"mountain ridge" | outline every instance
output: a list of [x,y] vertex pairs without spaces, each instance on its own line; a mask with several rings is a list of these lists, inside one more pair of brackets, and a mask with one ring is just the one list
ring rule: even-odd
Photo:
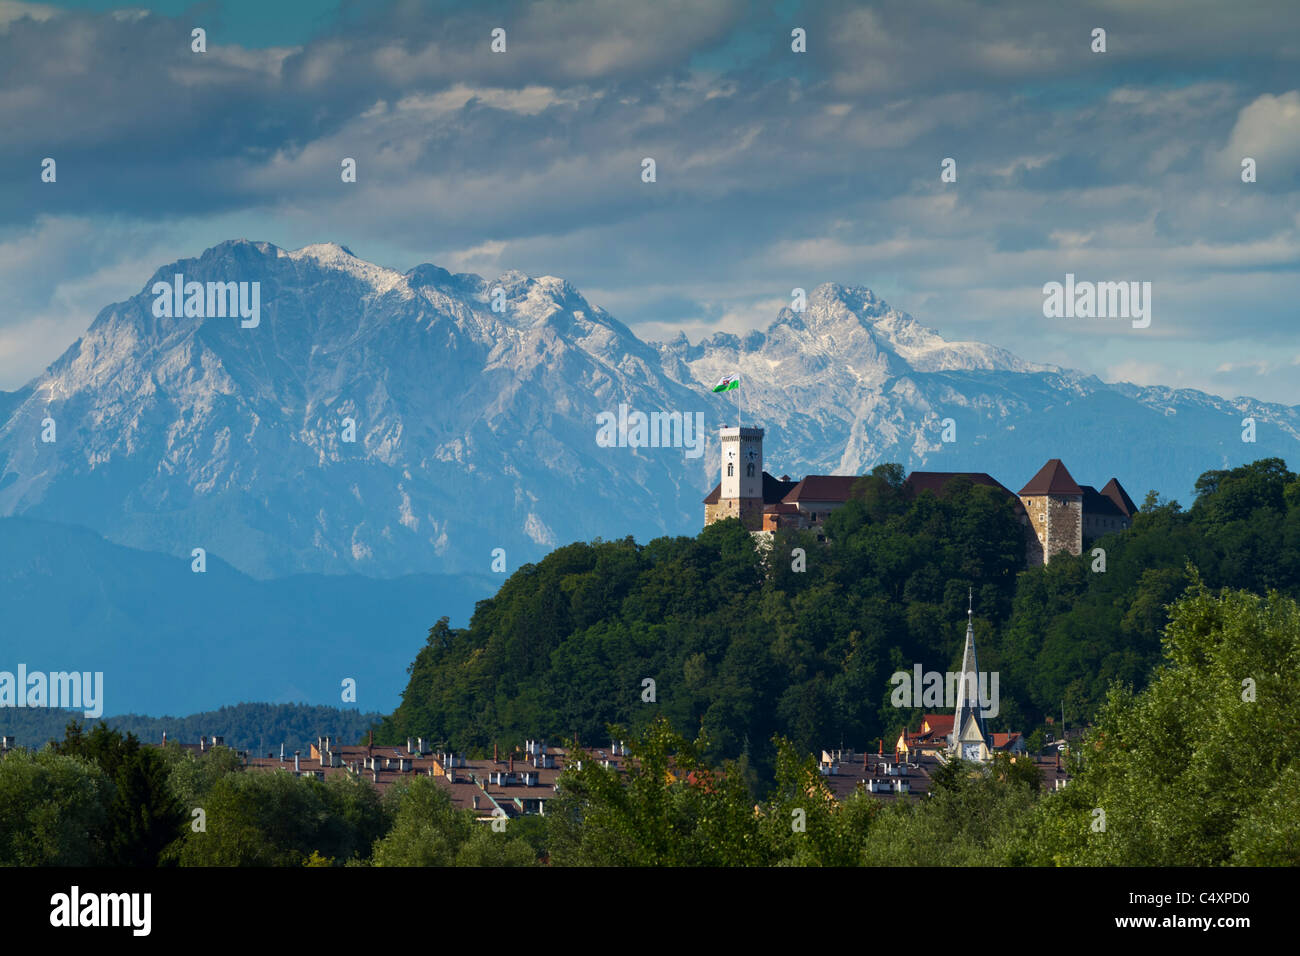
[[[767,428],[766,461],[772,473],[863,473],[884,460],[932,470],[986,471],[1011,484],[1028,478],[1048,458],[1061,456],[1086,483],[1115,475],[1139,497],[1150,487],[1181,497],[1201,472],[1273,454],[1294,459],[1300,446],[1300,407],[1102,381],[1078,371],[1030,363],[993,344],[949,341],[862,286],[824,283],[812,290],[802,313],[783,308],[764,331],[647,343],[563,278],[508,271],[493,279],[422,263],[403,273],[367,262],[339,243],[316,243],[289,252],[265,241],[229,240],[158,269],[137,295],[102,308],[84,334],[26,387],[0,396],[0,513],[82,525],[119,544],[183,557],[200,546],[256,578],[296,574],[486,573],[501,548],[509,571],[568,540],[692,533],[702,520],[701,498],[717,482],[717,427],[735,422],[735,398],[708,391],[717,378],[740,371],[744,419]],[[597,415],[620,407],[704,415],[708,443],[699,459],[672,448],[602,448],[597,442]],[[255,329],[228,318],[156,317],[150,288],[179,274],[198,282],[260,282],[262,315]],[[1258,418],[1257,444],[1238,440],[1243,414]],[[55,443],[38,439],[48,417],[58,425]],[[941,440],[950,420],[958,441]]]

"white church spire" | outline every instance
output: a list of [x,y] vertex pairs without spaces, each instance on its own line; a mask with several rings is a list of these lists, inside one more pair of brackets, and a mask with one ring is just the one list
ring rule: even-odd
[[953,727],[953,755],[964,759],[981,760],[990,752],[991,738],[987,735],[979,694],[979,670],[973,630],[973,588],[968,593],[968,619],[961,671],[958,680],[956,706]]

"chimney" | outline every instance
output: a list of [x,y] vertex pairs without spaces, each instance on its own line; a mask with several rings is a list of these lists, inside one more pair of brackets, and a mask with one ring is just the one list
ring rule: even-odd
[[296,750],[294,753],[294,765],[295,773],[298,773],[300,770],[300,755],[301,751]]
[[514,756],[513,750],[509,758],[508,771],[509,773],[513,774],[513,766]]
[[414,746],[414,739],[408,736],[407,741],[407,751],[409,755],[415,753]]
[[493,758],[494,764],[499,762],[499,756],[498,747],[496,742],[494,742],[494,756]]
[[207,749],[208,738],[204,735],[201,735],[200,740],[200,753],[205,752]]
[[285,749],[285,744],[282,742],[280,750],[280,754],[279,758],[280,762],[284,762],[286,758]]
[[417,740],[418,751],[422,756],[425,752],[425,738],[419,737]]
[[15,738],[12,736],[5,735],[7,736],[0,736],[0,751],[7,751],[13,748]]
[[224,736],[213,736],[211,739],[211,746],[214,747],[220,746],[224,746]]

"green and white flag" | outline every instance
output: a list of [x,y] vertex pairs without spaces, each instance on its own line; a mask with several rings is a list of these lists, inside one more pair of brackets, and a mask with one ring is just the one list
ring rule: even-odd
[[739,380],[738,375],[725,376],[712,388],[712,392],[717,393],[728,391],[738,388],[739,384]]

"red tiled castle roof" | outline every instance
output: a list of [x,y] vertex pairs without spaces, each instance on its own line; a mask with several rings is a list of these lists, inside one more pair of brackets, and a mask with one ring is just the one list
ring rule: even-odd
[[1102,488],[1101,495],[1110,499],[1115,503],[1117,507],[1126,517],[1130,518],[1139,510],[1124,489],[1114,477]]
[[1082,495],[1083,491],[1075,482],[1060,459],[1050,459],[1029,482],[1019,492],[1020,496],[1031,495]]
[[809,475],[795,485],[782,499],[787,503],[796,503],[800,501],[820,502],[825,501],[845,502],[850,499],[852,486],[859,480],[859,476],[817,475]]
[[904,486],[912,497],[924,491],[930,491],[937,496],[942,496],[949,482],[955,479],[964,478],[975,484],[991,487],[1001,491],[1011,501],[1014,511],[1018,514],[1024,514],[1024,508],[1018,497],[994,478],[986,473],[930,472],[913,472],[908,477]]

